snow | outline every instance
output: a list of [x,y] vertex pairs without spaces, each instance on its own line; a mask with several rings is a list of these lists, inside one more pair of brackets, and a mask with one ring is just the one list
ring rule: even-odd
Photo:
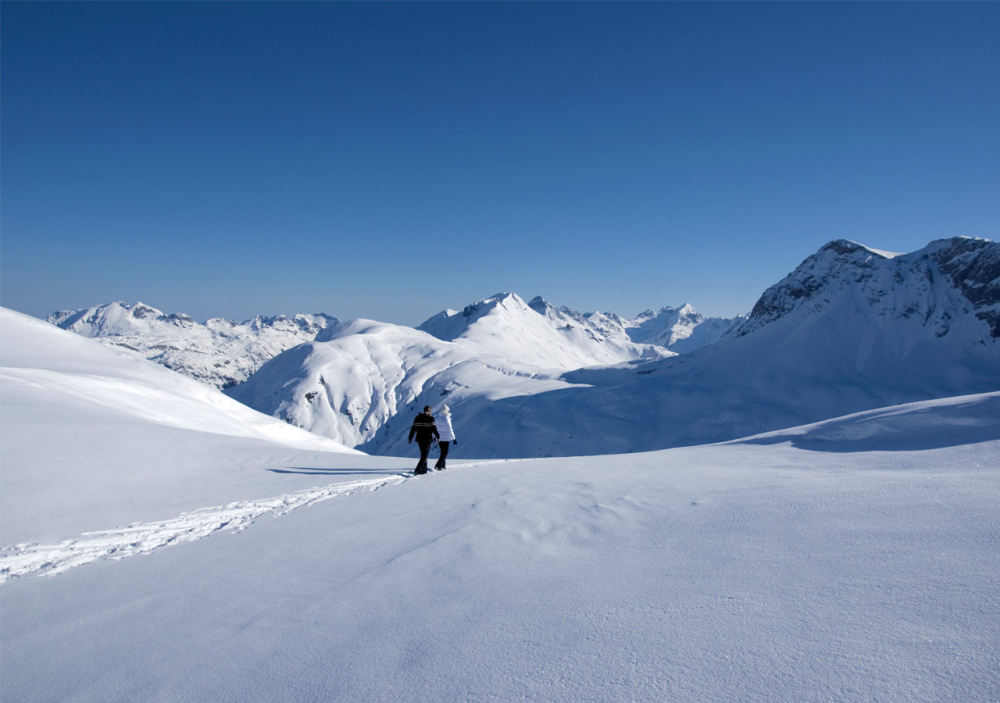
[[[1000,285],[990,285],[1000,268],[1000,245],[983,240],[954,239],[931,243],[927,248],[890,260],[874,257],[862,246],[845,241],[831,242],[763,294],[739,334],[693,352],[653,362],[613,368],[576,370],[559,377],[577,387],[484,403],[452,404],[456,433],[472,436],[465,449],[479,456],[547,456],[638,451],[721,441],[885,406],[1000,389],[1000,328],[989,315],[1000,297]],[[397,444],[366,445],[362,448],[384,454],[400,450]],[[401,429],[390,420],[388,437],[398,437]]]
[[[243,530],[261,516],[269,514],[283,515],[293,510],[335,497],[347,495],[359,489],[376,490],[386,485],[403,481],[402,474],[388,477],[333,484],[299,491],[269,499],[246,500],[200,509],[169,519],[144,523],[136,522],[125,527],[85,532],[79,538],[64,540],[57,544],[20,544],[8,549],[0,557],[0,584],[8,579],[29,575],[54,575],[83,564],[110,557],[116,559],[148,553],[157,548],[202,538],[220,530]],[[275,470],[280,473],[290,470]]]
[[214,389],[127,352],[115,350],[30,317],[0,307],[0,365],[2,441],[0,448],[0,524],[5,544],[16,544],[28,539],[64,539],[93,528],[93,515],[100,514],[117,526],[138,519],[165,519],[184,511],[235,499],[267,495],[256,476],[271,467],[322,462],[332,452],[352,457],[360,454],[334,441],[314,435],[247,408]]
[[[631,455],[464,463],[427,477],[388,480],[376,491],[348,488],[317,468],[314,485],[345,492],[292,511],[268,510],[242,531],[224,532],[120,560],[115,553],[47,578],[18,577],[3,585],[3,692],[12,700],[358,700],[772,700],[987,701],[1000,696],[1000,612],[998,604],[1000,509],[1000,428],[995,422],[999,393],[870,412],[765,438]],[[947,446],[928,448],[923,433],[944,412],[953,431]],[[330,465],[362,466],[387,459],[330,454]],[[825,438],[822,450],[795,446],[809,436]],[[892,450],[873,449],[879,437],[892,437]]]
[[538,297],[528,304],[515,293],[500,293],[466,307],[462,312],[452,314],[447,310],[426,321],[418,328],[442,340],[469,345],[527,367],[569,369],[648,358],[662,358],[673,354],[655,345],[634,343],[622,329],[613,331],[599,328],[588,321],[587,317],[566,308],[557,309]]
[[[408,426],[419,407],[451,405],[456,431],[468,441],[464,449],[480,457],[528,457],[629,452],[721,441],[889,405],[1000,389],[1000,245],[984,239],[956,238],[933,242],[920,250],[889,259],[847,239],[829,242],[761,296],[749,317],[732,320],[705,319],[689,305],[646,312],[631,320],[604,313],[581,314],[536,298],[527,304],[513,293],[501,293],[457,311],[445,310],[415,330],[373,322],[338,325],[325,330],[315,341],[276,357],[247,383],[229,391],[232,396],[261,411],[374,454],[403,453]],[[647,357],[668,354],[665,345],[685,353],[657,359]]]
[[281,352],[303,342],[310,341],[323,329],[337,323],[336,319],[324,314],[298,314],[291,316],[256,317],[240,323],[216,317],[200,324],[187,315],[179,313],[168,314],[139,302],[130,305],[122,302],[113,302],[95,307],[54,312],[48,319],[52,323],[81,335],[98,339],[109,345],[134,351],[149,359],[196,379],[220,388],[243,382],[264,363]]
[[[464,434],[449,470],[421,477],[408,475],[416,457],[364,456],[240,406],[216,391],[144,360],[8,311],[0,311],[3,455],[0,584],[1,690],[5,701],[74,701],[761,700],[989,701],[1000,697],[1000,549],[1000,391],[887,407],[720,444],[616,455],[483,461],[469,458]],[[376,323],[354,327],[394,335]]]
[[[468,414],[504,398],[528,398],[538,394],[571,389],[578,384],[564,378],[565,372],[585,367],[626,365],[676,356],[665,347],[632,339],[632,323],[616,316],[599,313],[582,314],[564,307],[556,308],[538,296],[527,304],[515,293],[500,293],[466,307],[463,311],[445,310],[423,323],[419,329],[367,320],[355,320],[331,326],[319,333],[314,341],[289,350],[265,364],[249,381],[226,391],[232,397],[256,409],[362,450],[382,454],[399,451],[414,414],[426,404],[438,409],[446,401]],[[724,320],[724,330],[686,306],[683,322],[666,307],[652,321],[657,326],[649,334],[693,348],[719,340],[733,331],[733,322]],[[476,446],[481,456],[509,456],[519,451],[510,447],[512,435],[508,432]]]
[[695,310],[692,305],[686,303],[679,307],[663,307],[656,313],[645,311],[633,320],[624,321],[627,333],[633,341],[650,343],[662,346],[678,353],[690,353],[701,347],[719,342],[736,333],[745,320],[745,315],[730,319],[722,318],[706,318]]

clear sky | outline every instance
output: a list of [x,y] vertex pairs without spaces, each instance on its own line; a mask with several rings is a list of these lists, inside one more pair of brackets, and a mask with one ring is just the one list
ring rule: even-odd
[[317,311],[410,324],[505,289],[577,308],[633,314],[645,308],[689,302],[705,314],[728,315],[750,310],[758,295],[828,240],[844,236],[881,249],[910,252],[939,237],[963,234],[998,238],[1000,222],[1000,3],[585,3],[2,3],[2,231],[0,303],[35,315],[121,299],[205,317]]

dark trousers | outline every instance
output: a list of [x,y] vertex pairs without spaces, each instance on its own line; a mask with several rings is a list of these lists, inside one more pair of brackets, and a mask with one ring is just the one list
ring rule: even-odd
[[440,457],[436,463],[435,469],[440,470],[446,468],[446,459],[449,451],[450,441],[439,441],[440,453]]
[[427,469],[427,460],[431,445],[431,440],[419,440],[418,438],[417,443],[420,450],[420,459],[415,469],[415,473],[426,473]]

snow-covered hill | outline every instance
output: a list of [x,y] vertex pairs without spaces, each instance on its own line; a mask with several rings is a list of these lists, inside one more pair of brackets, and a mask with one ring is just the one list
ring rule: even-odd
[[3,432],[0,447],[0,529],[8,545],[30,538],[64,535],[92,527],[95,515],[116,523],[132,520],[136,512],[152,518],[173,516],[179,512],[239,497],[253,497],[266,467],[283,465],[292,455],[307,461],[333,452],[359,454],[330,439],[311,434],[253,410],[223,395],[220,391],[130,353],[108,347],[27,316],[0,307],[0,428]]
[[222,388],[244,381],[265,362],[285,350],[316,337],[320,331],[337,322],[335,318],[322,314],[298,314],[291,316],[256,317],[241,323],[215,317],[202,324],[183,314],[166,314],[140,302],[133,304],[113,302],[100,306],[76,310],[58,311],[49,316],[48,321],[60,327],[109,344],[134,351],[151,360],[203,382]]
[[[151,481],[144,459],[172,449],[170,436],[149,437],[142,452],[128,452],[141,489],[123,475],[114,515],[95,491],[58,489],[71,468],[45,451],[41,431],[36,434],[34,514],[24,514],[20,532],[33,542],[50,533],[48,501],[65,504],[88,533],[58,532],[45,543],[12,550],[5,531],[0,570],[18,562],[30,570],[0,586],[4,656],[0,685],[5,700],[438,701],[544,700],[558,702],[635,700],[962,703],[1000,698],[998,610],[1000,507],[1000,392],[883,409],[737,442],[629,455],[455,463],[447,472],[407,479],[389,472],[412,467],[413,461],[332,453],[276,470],[249,470],[246,453],[215,453],[212,472],[186,477],[216,501],[171,514],[176,492]],[[241,484],[215,496],[227,476],[253,482],[258,500],[247,500]],[[121,464],[123,457],[110,445],[91,460]]]
[[[503,343],[481,342],[464,336],[448,342],[413,328],[368,320],[355,320],[329,328],[314,341],[294,348],[269,361],[247,382],[225,391],[232,397],[256,409],[352,446],[375,441],[386,422],[397,415],[410,418],[424,404],[490,402],[506,397],[527,395],[572,386],[558,378],[565,368],[581,358],[583,353],[565,344],[563,357],[554,357],[551,367],[534,367],[523,362],[524,356],[539,362],[547,358],[515,333],[508,334]],[[542,325],[534,331],[543,336],[550,333],[550,329]]]

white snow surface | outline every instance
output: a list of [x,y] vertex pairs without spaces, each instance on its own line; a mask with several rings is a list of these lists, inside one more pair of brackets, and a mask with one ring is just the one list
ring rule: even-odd
[[149,359],[196,379],[220,388],[227,387],[244,381],[265,362],[285,350],[315,338],[320,331],[337,322],[335,318],[322,314],[301,314],[264,317],[259,315],[249,321],[237,322],[221,318],[213,318],[201,323],[182,313],[166,314],[157,309],[139,302],[132,304],[114,302],[76,310],[57,311],[48,317],[49,322],[83,336],[95,338],[107,344],[136,352]]
[[183,511],[232,500],[266,495],[253,478],[268,468],[316,460],[333,452],[354,456],[360,453],[327,438],[314,435],[246,407],[212,388],[130,353],[114,349],[13,311],[0,308],[0,419],[2,426],[0,449],[0,527],[4,544],[71,537],[94,526],[93,517],[98,514],[115,526],[140,518],[171,518]]
[[[260,498],[244,501],[235,489],[232,504],[156,517],[172,506],[131,505],[131,527],[123,530],[95,489],[74,492],[78,515],[90,514],[85,536],[66,532],[54,547],[80,546],[81,561],[38,566],[0,586],[3,659],[0,682],[4,700],[151,701],[675,700],[992,701],[1000,697],[1000,549],[1000,392],[886,408],[724,444],[624,455],[454,463],[447,471],[416,478],[399,476],[414,460],[327,453],[309,465],[247,471],[242,454],[217,455],[199,482],[234,491],[224,477],[233,470],[253,483]],[[156,474],[137,450],[106,447],[94,459],[130,463],[142,481]],[[32,467],[43,476],[65,472],[41,446]],[[49,532],[45,510],[24,519],[25,532]],[[161,452],[165,437],[150,435],[144,452]],[[5,548],[2,557],[9,566],[28,552]],[[35,502],[41,509],[53,494],[42,488]],[[121,551],[106,545],[131,531]],[[176,527],[181,535],[170,541],[157,535]],[[291,475],[308,482],[289,491]],[[228,508],[238,529],[227,531]]]

